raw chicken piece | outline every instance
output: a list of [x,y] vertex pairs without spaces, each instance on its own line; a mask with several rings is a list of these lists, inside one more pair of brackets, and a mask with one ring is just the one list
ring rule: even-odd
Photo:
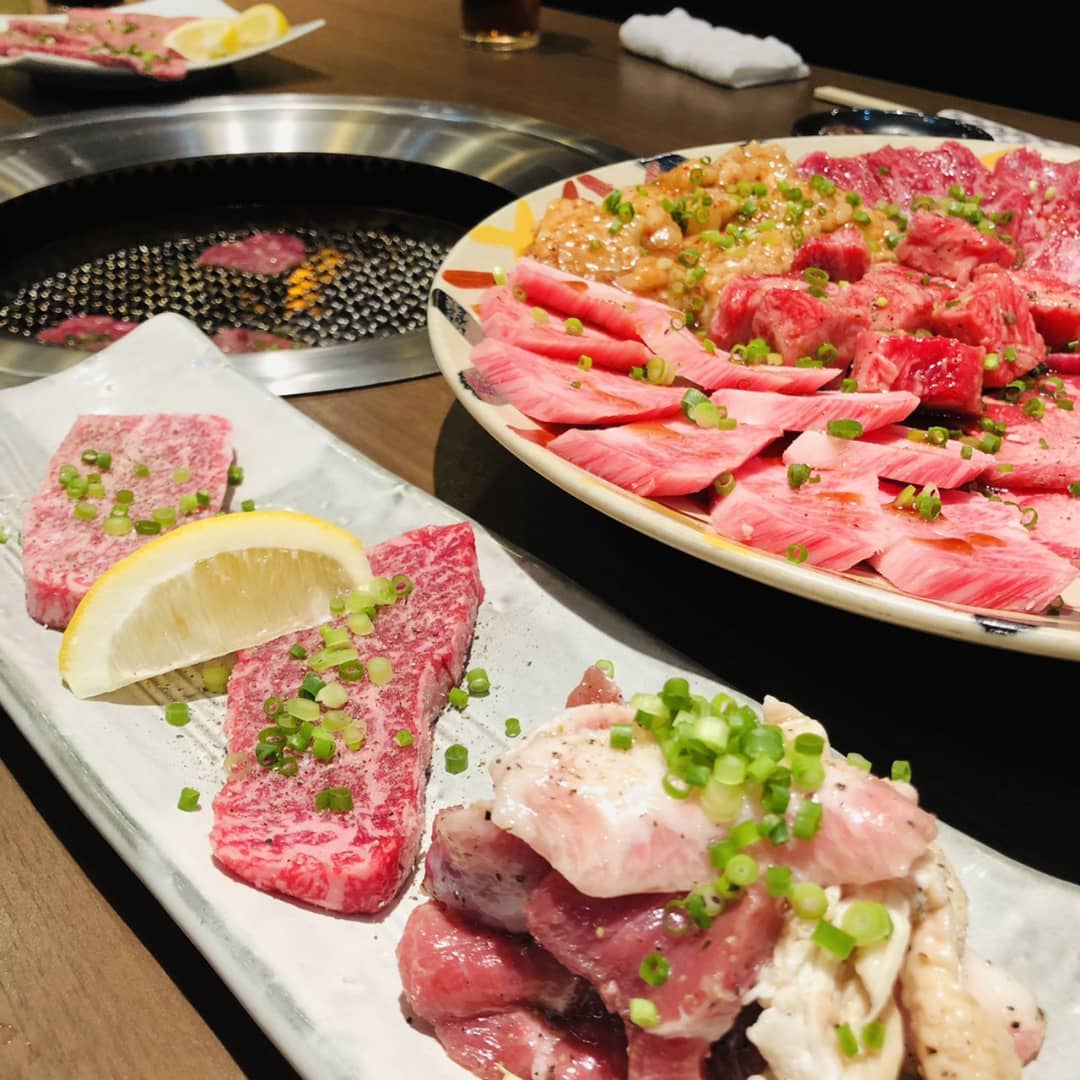
[[465,807],[454,807],[441,810],[434,821],[431,844],[425,862],[424,891],[447,907],[460,911],[474,921],[513,933],[523,933],[526,929],[524,908],[529,895],[550,870],[548,864],[522,841],[491,823],[490,804],[478,803]]
[[[665,906],[671,895],[632,895],[598,900],[584,895],[553,872],[531,896],[526,913],[531,934],[571,971],[588,979],[600,994],[606,1008],[628,1018],[630,999],[647,997],[656,1007],[660,1021],[649,1033],[658,1037],[715,1041],[729,1029],[742,1006],[742,995],[754,984],[758,968],[771,954],[782,924],[778,903],[760,889],[752,889],[714,919],[710,929],[675,937],[664,929]],[[651,987],[642,980],[638,970],[646,954],[659,950],[670,964],[670,978],[660,987]]]
[[913,927],[909,953],[900,975],[901,1001],[907,1017],[914,1051],[924,1080],[1020,1080],[1022,1065],[1006,1028],[985,1010],[963,983],[962,960],[966,930],[966,896],[945,859],[936,851],[931,851],[921,860],[913,875],[924,896],[925,914]]

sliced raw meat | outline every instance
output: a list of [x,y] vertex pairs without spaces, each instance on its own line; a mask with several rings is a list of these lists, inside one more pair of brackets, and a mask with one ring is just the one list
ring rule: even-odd
[[727,350],[736,344],[748,342],[753,336],[753,320],[761,301],[767,293],[775,289],[788,290],[806,289],[806,284],[801,278],[777,276],[753,275],[739,275],[729,280],[720,291],[709,333],[716,344]]
[[977,415],[981,412],[985,350],[982,346],[968,345],[953,339],[867,331],[857,337],[854,361],[851,374],[860,391],[904,390],[915,394],[926,408]]
[[431,1024],[449,1018],[461,1019],[485,1013],[511,1011],[520,1005],[533,1005],[555,1014],[569,1013],[589,995],[586,985],[525,935],[511,935],[477,927],[432,901],[413,909],[396,949],[399,973],[409,1009]]
[[1080,562],[1080,499],[1072,495],[1054,492],[1017,491],[1008,496],[1026,510],[1035,510],[1037,517],[1031,529],[1032,537],[1055,553],[1074,562]]
[[924,521],[918,514],[895,510],[888,513],[889,526],[895,536],[872,562],[878,572],[899,589],[916,596],[975,607],[1042,613],[1076,577],[1076,567],[1033,540],[1020,523],[1019,513],[1008,514],[1009,507],[966,492],[942,492],[942,512],[936,521]]
[[984,371],[984,385],[991,387],[1003,386],[1029,371],[1043,360],[1046,354],[1045,344],[1036,330],[1025,296],[1006,272],[989,267],[976,274],[971,284],[955,298],[935,308],[931,327],[935,333],[985,348],[988,353],[997,353],[1000,365],[995,369]]
[[694,380],[703,390],[709,391],[728,388],[751,391],[771,391],[776,393],[793,395],[812,394],[837,378],[837,369],[829,367],[810,367],[806,368],[768,364],[746,364],[729,360],[727,355],[717,352],[710,360],[707,372],[699,369]]
[[602,670],[597,665],[592,665],[586,670],[580,683],[569,694],[566,703],[568,709],[581,705],[604,704],[622,704],[623,698],[621,691],[615,682]]
[[821,346],[830,345],[837,350],[830,367],[846,367],[853,359],[856,336],[872,324],[867,313],[848,306],[843,299],[843,291],[835,300],[812,295],[809,291],[772,289],[763,296],[754,315],[752,326],[753,336],[763,338],[783,359],[784,364],[794,365],[804,357],[814,357]]
[[967,221],[957,217],[943,216],[927,211],[918,211],[911,217],[908,229],[895,251],[901,264],[923,272],[951,279],[960,283],[968,283],[975,268],[984,264],[995,264],[1009,269],[1016,263],[1016,251],[998,237],[981,231]]
[[[180,497],[204,489],[210,496],[207,506],[198,506],[191,516],[208,517],[221,510],[227,491],[227,472],[233,460],[231,422],[213,415],[151,414],[139,416],[115,415],[85,415],[78,418],[51,459],[44,480],[26,510],[22,530],[22,555],[28,613],[36,620],[58,630],[65,627],[90,586],[115,563],[154,538],[134,532],[115,537],[102,528],[120,490],[133,492],[128,515],[132,522],[151,518],[154,508],[176,506]],[[74,500],[57,478],[63,466],[72,466],[84,477],[97,471],[106,494],[101,498],[87,496],[83,501],[97,510],[97,515],[88,521],[73,516]],[[108,470],[82,463],[82,454],[88,449],[112,455]],[[181,484],[173,480],[174,470],[186,468],[191,476]],[[149,476],[136,476],[136,465],[147,465]]]
[[299,236],[276,233],[255,233],[243,239],[226,241],[207,249],[200,254],[197,261],[199,265],[217,266],[263,276],[276,277],[286,273],[305,261],[307,255],[304,242]]
[[[985,414],[988,419],[1007,426],[1000,448],[994,455],[994,464],[983,476],[989,483],[1001,487],[1064,491],[1072,484],[1080,481],[1080,386],[1067,376],[1058,376],[1064,384],[1064,392],[1073,408],[1062,408],[1036,391],[1026,393],[1015,403],[989,398],[985,398]],[[1043,413],[1038,418],[1023,411],[1033,397],[1041,398]],[[981,438],[982,429],[973,429],[972,434]]]
[[194,17],[169,18],[136,12],[118,12],[114,9],[71,8],[67,13],[66,24],[34,19],[9,19],[6,30],[0,33],[0,55],[14,56],[39,53],[87,61],[105,66],[126,67],[138,73],[164,80],[177,80],[187,75],[187,64],[184,58],[164,47],[164,38],[175,28],[189,21]]
[[532,1080],[536,1078],[566,1080],[627,1080],[625,1035],[612,1024],[592,1022],[564,1023],[548,1019],[537,1010],[520,1009],[512,1012],[473,1017],[465,1020],[444,1020],[435,1025],[436,1036],[452,1060],[482,1080],[505,1080],[509,1076]]
[[824,430],[830,421],[847,419],[858,421],[866,433],[908,417],[919,406],[919,399],[912,393],[905,391],[878,393],[848,393],[829,391],[800,396],[771,393],[723,389],[711,395],[711,402],[727,409],[727,415],[745,424],[789,431]]
[[704,1039],[669,1038],[652,1035],[631,1026],[629,1032],[629,1075],[637,1080],[699,1080],[710,1074],[703,1071],[711,1049],[711,1043]]
[[[632,368],[646,365],[653,353],[639,340],[622,340],[592,326],[582,326],[580,333],[570,333],[563,318],[516,299],[508,285],[488,290],[481,298],[479,308],[482,325],[487,335],[544,356],[575,363],[586,354],[595,365],[607,369],[627,372]],[[535,312],[543,312],[544,318],[538,318]]]
[[656,304],[613,286],[590,281],[546,265],[531,258],[522,258],[517,261],[509,275],[509,280],[526,304],[539,306],[581,319],[604,329],[622,339],[636,339],[636,327],[631,314],[637,307]]
[[490,386],[522,413],[538,421],[563,424],[616,424],[668,416],[679,412],[683,388],[657,386],[622,375],[592,369],[586,371],[576,365],[548,359],[493,339],[486,339],[472,350],[472,362]]
[[808,268],[817,268],[825,271],[833,282],[846,281],[853,282],[863,277],[871,265],[870,253],[860,229],[854,226],[845,226],[831,233],[810,238],[803,243],[796,253],[792,266],[792,273],[799,273]]
[[646,892],[685,891],[714,875],[705,850],[718,831],[693,800],[673,800],[662,788],[668,766],[655,742],[636,740],[630,753],[610,750],[608,732],[612,724],[633,724],[635,710],[627,705],[601,704],[568,709],[490,766],[495,788],[492,817],[495,824],[521,838],[584,894],[609,897]]
[[1049,274],[1028,270],[1013,274],[1013,280],[1023,292],[1027,301],[1037,330],[1051,350],[1064,349],[1069,345],[1080,340],[1080,288],[1071,286]]
[[284,336],[267,332],[237,328],[219,330],[211,339],[224,354],[244,354],[302,348],[300,344]]
[[[340,912],[377,912],[395,896],[414,865],[423,825],[424,788],[432,750],[432,725],[462,674],[482,593],[472,529],[466,524],[419,529],[370,549],[369,556],[375,575],[408,574],[415,587],[408,597],[378,611],[372,634],[350,638],[362,661],[377,655],[391,660],[394,678],[380,687],[366,679],[350,683],[346,714],[367,721],[367,739],[359,751],[348,751],[341,742],[331,761],[323,762],[306,753],[297,758],[299,772],[291,777],[257,765],[229,779],[214,801],[214,823],[210,836],[213,853],[223,866],[253,886]],[[225,731],[230,753],[251,753],[266,722],[262,706],[268,697],[292,698],[309,668],[291,655],[288,649],[296,643],[312,653],[324,647],[318,627],[240,653],[230,679]],[[343,813],[315,810],[315,795],[330,786],[350,789],[354,809]],[[402,748],[394,738],[403,729],[412,733],[412,744]],[[321,676],[329,682],[333,669]]]
[[[654,1036],[717,1040],[731,1027],[741,1007],[741,995],[753,985],[758,968],[769,957],[779,935],[782,921],[777,902],[757,888],[751,889],[716,917],[709,929],[676,937],[664,929],[665,906],[671,895],[634,895],[597,899],[581,893],[554,871],[531,896],[526,912],[532,936],[571,971],[585,978],[595,986],[608,1009],[628,1019],[630,998],[648,997],[657,1008],[660,1023],[650,1031]],[[648,987],[638,974],[643,958],[652,951],[660,951],[671,966],[668,980],[661,987]]]
[[1048,369],[1053,373],[1080,374],[1080,352],[1073,351],[1071,352],[1048,353],[1045,359]]
[[873,329],[911,331],[928,329],[935,305],[954,298],[956,290],[952,284],[895,264],[878,264],[873,266],[864,278],[843,291],[843,303],[868,313]]
[[[639,422],[601,430],[571,428],[550,442],[548,448],[564,459],[633,493],[644,496],[673,496],[697,492],[710,485],[717,476],[737,468],[783,434],[780,428],[741,423],[731,430],[705,429],[682,417],[668,420]],[[802,401],[807,399],[770,394],[785,401]],[[742,393],[753,395],[750,391],[719,391],[718,394]]]
[[489,804],[478,804],[441,810],[435,820],[425,866],[424,891],[447,907],[464,913],[472,920],[512,933],[523,933],[526,929],[524,909],[529,895],[549,871],[549,865],[522,841],[492,823]]
[[805,551],[805,562],[822,568],[846,570],[881,550],[889,539],[877,497],[877,479],[871,472],[861,476],[825,472],[818,483],[807,482],[794,490],[788,482],[787,469],[779,460],[750,462],[736,473],[736,486],[728,495],[718,496],[709,517],[713,528],[720,535],[755,548],[784,556]]
[[98,351],[136,329],[139,324],[134,322],[118,320],[106,315],[81,315],[68,318],[55,325],[40,331],[35,335],[37,340],[49,344],[58,344],[93,352]]
[[847,470],[857,475],[868,472],[906,484],[933,484],[939,488],[954,488],[973,481],[993,463],[993,456],[973,449],[968,460],[962,456],[963,445],[958,440],[950,440],[943,446],[936,446],[920,439],[914,441],[907,436],[913,429],[890,425],[856,440],[831,437],[820,431],[807,431],[792,442],[783,454],[784,465],[804,464],[815,470]]
[[949,141],[931,150],[886,146],[867,154],[835,157],[823,152],[807,155],[799,164],[799,172],[807,177],[819,174],[831,179],[844,189],[856,191],[871,205],[883,201],[906,206],[915,195],[945,196],[952,185],[958,185],[966,192],[973,193],[981,191],[989,175],[988,171],[971,150],[956,142]]

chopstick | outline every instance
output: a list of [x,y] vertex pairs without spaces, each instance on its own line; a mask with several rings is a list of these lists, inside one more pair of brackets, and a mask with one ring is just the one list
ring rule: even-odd
[[833,104],[857,108],[865,108],[911,112],[919,111],[910,106],[888,100],[860,94],[837,87],[831,86],[819,86],[814,88],[813,92],[814,98]]

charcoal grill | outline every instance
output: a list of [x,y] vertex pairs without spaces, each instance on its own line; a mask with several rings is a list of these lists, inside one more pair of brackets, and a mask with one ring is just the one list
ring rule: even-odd
[[[0,132],[0,386],[50,374],[83,359],[85,351],[39,343],[36,334],[74,314],[100,314],[137,322],[167,310],[183,314],[209,333],[238,327],[286,336],[297,348],[235,357],[234,362],[282,395],[406,378],[434,370],[423,329],[426,296],[435,271],[451,246],[469,227],[515,195],[626,156],[624,151],[576,133],[511,114],[413,101],[367,98],[268,95],[211,99],[171,107],[129,108],[54,118]],[[303,238],[309,259],[293,272],[274,278],[197,264],[199,252],[224,240],[241,238],[255,231],[281,231]]]

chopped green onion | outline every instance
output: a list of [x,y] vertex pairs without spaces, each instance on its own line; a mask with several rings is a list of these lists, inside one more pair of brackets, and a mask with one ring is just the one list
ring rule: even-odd
[[806,732],[798,735],[794,741],[794,749],[796,753],[812,756],[820,756],[825,748],[825,739],[820,735],[814,733]]
[[339,664],[337,668],[339,679],[343,681],[357,681],[363,678],[365,673],[364,665],[357,659],[348,659]]
[[201,489],[195,492],[195,498],[198,506],[203,507],[209,506],[211,501],[210,493],[206,489]]
[[849,419],[837,419],[828,421],[827,426],[827,433],[834,438],[855,439],[861,437],[865,431],[860,421]]
[[319,811],[329,811],[341,813],[351,811],[354,805],[353,797],[350,790],[344,787],[329,787],[317,793],[315,797],[315,809]]
[[605,659],[601,659],[596,661],[594,666],[603,672],[609,679],[613,679],[615,675],[615,667],[612,661]]
[[297,697],[284,701],[284,711],[298,720],[313,722],[318,720],[320,713],[320,708],[313,699]]
[[850,1058],[857,1057],[859,1050],[858,1043],[854,1034],[849,1024],[845,1023],[838,1026],[836,1030],[838,1043],[841,1053],[845,1056]]
[[387,684],[393,679],[394,675],[391,662],[388,658],[375,656],[369,659],[367,665],[367,672],[369,680],[376,686],[382,686]]
[[238,486],[242,484],[244,479],[244,471],[242,467],[234,465],[229,467],[227,474],[227,483],[231,486]]
[[984,358],[983,365],[984,370],[993,371],[999,367],[1000,363],[1000,357],[998,353],[994,352],[987,352]]
[[154,520],[165,527],[175,524],[177,515],[174,507],[157,507],[152,510],[151,515]]
[[865,947],[888,939],[892,935],[893,925],[889,912],[882,904],[873,901],[855,900],[846,910],[841,920],[841,929],[851,937],[857,947]]
[[148,466],[144,464],[136,463],[133,470],[136,477],[145,478],[150,476],[150,471]]
[[449,704],[460,712],[467,706],[469,699],[468,693],[463,689],[455,687],[450,690],[448,696]]
[[178,504],[180,512],[185,516],[194,513],[197,508],[197,502],[196,497],[192,494],[186,494],[179,497]]
[[131,490],[125,489],[121,489],[115,492],[114,498],[117,504],[131,504],[134,499],[134,494]]
[[845,194],[845,201],[850,205],[854,207],[859,206],[862,200],[860,195],[856,192],[850,191]]
[[319,727],[312,732],[311,752],[316,759],[323,761],[329,761],[334,757],[336,750],[336,744],[333,734]]
[[454,774],[458,774],[464,772],[468,767],[468,759],[469,753],[467,747],[461,744],[453,744],[445,751],[445,764],[447,772]]
[[584,326],[581,320],[573,317],[565,320],[565,330],[567,334],[578,336],[583,334]]
[[680,403],[683,414],[690,419],[691,410],[697,405],[709,403],[709,399],[707,395],[695,388],[688,388],[684,394]]
[[672,385],[678,370],[664,358],[660,356],[651,356],[645,367],[645,377],[647,381],[655,385]]
[[794,912],[798,917],[806,919],[820,919],[824,914],[828,906],[827,896],[821,886],[810,882],[801,882],[790,885],[789,898]]
[[73,516],[78,519],[83,520],[93,520],[98,514],[98,507],[91,503],[84,501],[80,501],[75,504],[73,511]]
[[284,758],[277,767],[277,771],[280,775],[288,777],[296,775],[299,770],[299,764],[295,756],[284,756]]
[[[349,716],[345,712],[340,711],[340,707],[336,706],[331,708],[323,714],[321,721],[321,726],[330,732],[335,732],[343,730],[350,722]],[[340,684],[329,684],[336,687]],[[342,704],[346,703],[342,700]]]
[[490,692],[490,681],[486,670],[481,668],[476,668],[466,672],[466,683],[468,692],[470,696],[484,696]]
[[241,506],[241,510],[244,512],[252,512],[256,509],[254,499],[247,499],[242,501]]
[[348,629],[354,634],[358,636],[367,636],[374,632],[374,625],[370,616],[365,613],[348,613],[347,620]]
[[759,864],[753,857],[743,854],[735,854],[727,863],[724,869],[724,875],[732,884],[741,888],[748,887],[756,882],[759,876],[760,870]]
[[798,489],[810,479],[812,470],[807,464],[793,463],[787,467],[787,481],[789,486],[793,489]]
[[797,839],[807,841],[812,840],[819,830],[823,812],[822,804],[804,799],[801,803],[795,815],[792,825],[792,834]]
[[593,365],[593,361],[591,357],[585,354],[581,354],[577,361],[577,366],[583,370],[591,370]]
[[345,728],[343,732],[343,738],[348,749],[354,752],[359,750],[363,745],[366,739],[367,730],[367,726],[364,720],[358,718],[352,720]]
[[716,477],[714,481],[714,487],[717,493],[721,496],[725,496],[731,493],[735,488],[736,484],[736,480],[734,476],[731,472],[725,472]]
[[661,1020],[656,1006],[651,1000],[643,998],[630,998],[629,1003],[629,1017],[631,1022],[637,1026],[647,1030],[656,1027]]
[[131,533],[133,529],[133,524],[128,516],[122,515],[110,515],[103,523],[104,530],[108,535],[116,537],[127,535]]
[[765,873],[765,884],[769,895],[775,898],[789,897],[792,887],[792,870],[786,866],[770,866]]
[[303,679],[298,692],[298,696],[310,700],[315,700],[317,695],[326,685],[324,681],[316,675],[308,673]]
[[871,215],[864,210],[856,209],[852,216],[853,220],[858,224],[863,225],[869,225],[871,222]]
[[370,617],[375,615],[377,606],[375,596],[367,590],[352,590],[345,599],[345,608],[349,613],[360,614],[365,614]]
[[824,781],[825,770],[820,757],[795,754],[792,760],[791,770],[793,783],[803,791],[813,791],[818,789]]
[[201,673],[204,688],[211,694],[220,694],[226,692],[230,671],[228,667],[221,665],[207,665],[202,668]]
[[71,499],[81,499],[88,493],[89,483],[86,479],[79,477],[75,477],[70,481],[66,487],[67,496]]
[[355,648],[336,648],[321,650],[311,655],[307,664],[313,671],[323,671],[333,667],[340,667],[349,661],[357,659],[359,654]]
[[610,733],[609,740],[611,748],[624,751],[632,750],[633,742],[633,726],[630,724],[613,724],[610,729]]
[[289,654],[293,659],[302,660],[308,657],[308,651],[304,646],[297,643],[291,646],[288,651]]
[[821,917],[810,939],[820,947],[843,960],[849,957],[855,946],[855,940],[848,934]]
[[511,738],[518,737],[521,733],[521,724],[518,718],[512,717],[505,720],[504,729],[506,736]]
[[319,627],[319,632],[322,639],[327,648],[335,648],[347,645],[349,641],[349,636],[348,632],[345,628],[329,626],[325,624]]
[[786,554],[788,561],[798,564],[805,562],[808,557],[808,550],[805,546],[798,544],[793,544],[788,547]]
[[394,738],[397,745],[402,748],[412,747],[414,740],[413,734],[408,730],[403,728],[396,732]]
[[670,963],[659,951],[653,951],[646,955],[639,966],[639,975],[641,979],[651,986],[656,987],[663,986],[668,980],[670,973]]
[[74,466],[68,465],[63,465],[58,472],[58,480],[61,486],[65,487],[73,480],[79,477],[78,471]]
[[1045,414],[1045,404],[1041,398],[1033,397],[1026,401],[1022,407],[1023,414],[1038,420],[1042,419]]
[[177,805],[178,809],[185,812],[191,812],[199,809],[199,804],[200,792],[196,789],[185,787],[181,791]]
[[82,452],[81,457],[82,462],[86,464],[95,464],[97,460],[97,452],[92,449],[87,449]]
[[275,696],[269,696],[263,703],[262,709],[265,715],[270,718],[275,718],[284,711],[285,703],[282,698]]
[[338,682],[333,682],[322,687],[315,695],[315,701],[331,710],[340,709],[348,700],[348,691]]
[[870,772],[872,768],[872,763],[862,755],[856,752],[852,752],[847,755],[847,759],[848,764],[862,771]]
[[87,487],[87,498],[101,499],[105,497],[106,493],[104,485],[98,481],[89,481]]
[[189,708],[187,704],[183,702],[170,702],[165,706],[164,715],[165,720],[170,726],[179,727],[185,726],[189,723],[191,718]]
[[873,1051],[879,1050],[883,1048],[885,1040],[886,1032],[885,1024],[880,1021],[874,1021],[865,1025],[862,1030],[861,1034],[863,1046],[867,1049]]
[[912,777],[912,769],[909,761],[903,760],[897,760],[892,763],[891,770],[891,779],[897,781],[910,782]]

